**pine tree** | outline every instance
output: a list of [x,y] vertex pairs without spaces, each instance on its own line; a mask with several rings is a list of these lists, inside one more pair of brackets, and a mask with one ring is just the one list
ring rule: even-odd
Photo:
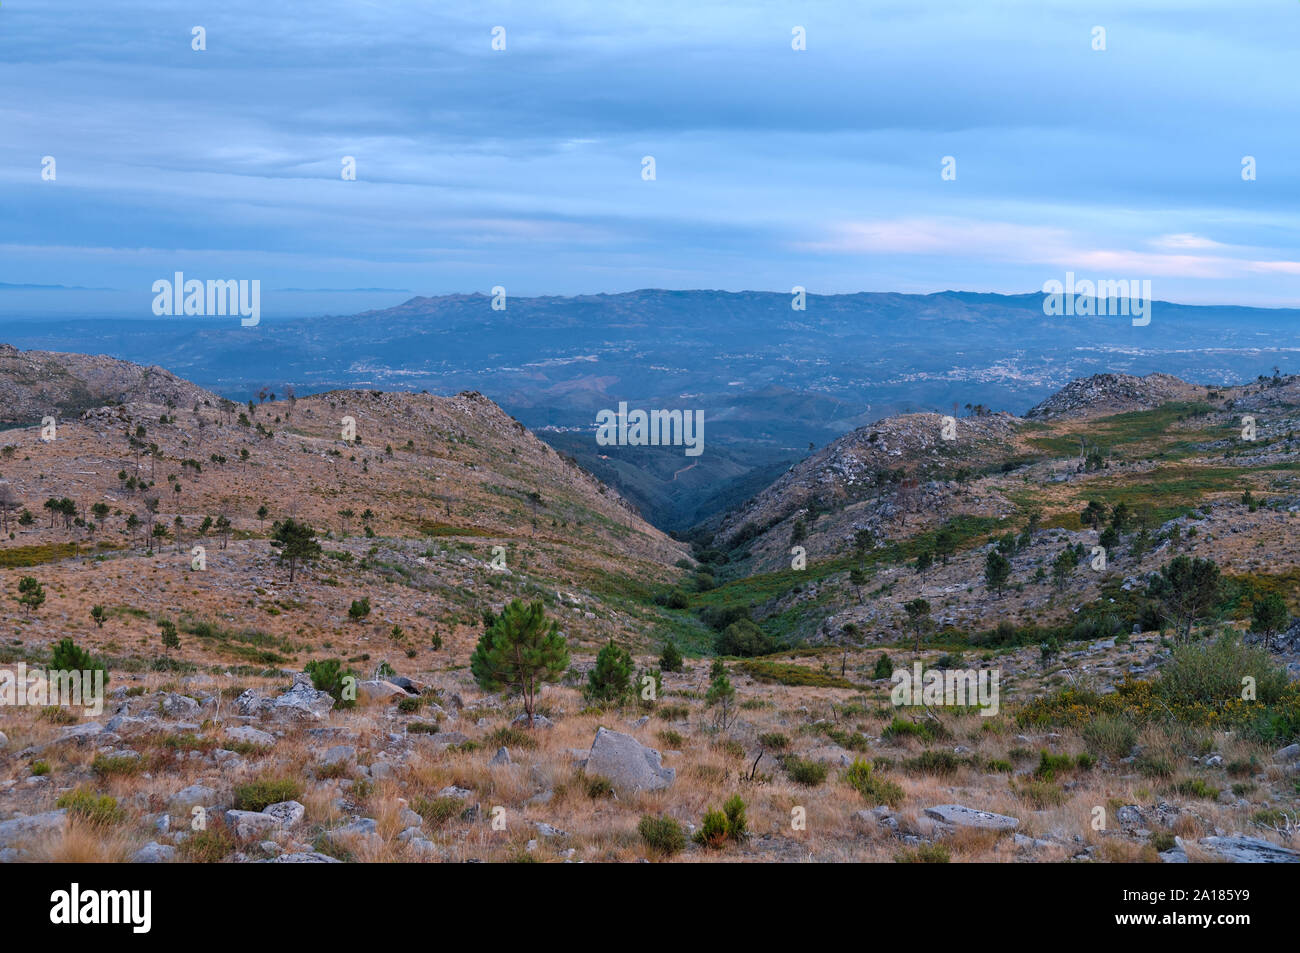
[[528,605],[514,599],[491,623],[479,640],[471,659],[471,672],[477,683],[486,691],[510,690],[521,694],[530,727],[533,723],[537,698],[545,682],[558,682],[569,665],[570,658],[566,643],[555,621],[547,622],[541,600]]

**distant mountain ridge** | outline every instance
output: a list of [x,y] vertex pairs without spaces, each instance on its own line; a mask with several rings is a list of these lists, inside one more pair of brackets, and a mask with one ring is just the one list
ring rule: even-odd
[[[1165,374],[1217,384],[1251,379],[1275,365],[1294,372],[1300,311],[1152,303],[1150,326],[1134,328],[1127,317],[1047,316],[1041,294],[1006,295],[952,291],[927,294],[880,292],[807,296],[801,312],[788,292],[642,290],[611,294],[504,298],[504,310],[493,310],[493,296],[477,293],[413,298],[387,309],[299,320],[264,319],[256,330],[211,318],[137,322],[49,321],[36,325],[0,321],[0,340],[46,350],[92,350],[165,367],[214,392],[242,402],[265,387],[278,391],[292,383],[300,395],[338,388],[375,388],[448,394],[477,389],[624,493],[658,526],[681,531],[742,501],[768,475],[872,419],[908,412],[949,413],[968,404],[1022,414],[1072,381],[1098,374]],[[626,448],[600,449],[594,441],[594,416],[624,400],[637,407],[704,410],[707,446],[698,466],[684,474],[677,463]]]

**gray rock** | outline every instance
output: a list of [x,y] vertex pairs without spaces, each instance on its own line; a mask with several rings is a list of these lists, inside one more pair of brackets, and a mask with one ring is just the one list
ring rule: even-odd
[[168,845],[163,845],[156,842],[150,842],[135,852],[132,856],[132,863],[163,863],[173,861],[177,852],[175,847]]
[[178,792],[169,799],[169,807],[188,813],[195,806],[211,807],[217,803],[217,792],[212,788],[202,784],[193,784]]
[[276,818],[280,826],[286,829],[292,828],[301,822],[305,816],[305,806],[298,802],[291,800],[270,805],[264,809],[263,813]]
[[1240,863],[1300,863],[1300,851],[1289,849],[1261,839],[1237,834],[1224,837],[1204,837],[1198,842],[1199,846],[1222,858],[1225,862]]
[[225,733],[226,737],[234,741],[265,747],[273,746],[276,742],[275,736],[267,732],[248,726],[235,726],[226,729]]
[[260,840],[272,833],[280,827],[280,819],[273,815],[265,813],[235,810],[230,810],[225,813],[226,825],[239,840]]
[[84,722],[79,724],[63,727],[56,738],[57,742],[71,741],[78,744],[86,744],[92,742],[99,744],[108,743],[106,739],[99,737],[105,734],[105,728],[97,722]]
[[924,814],[949,826],[999,831],[1010,831],[1017,828],[1020,821],[1013,817],[982,811],[959,805],[951,804],[926,808]]
[[394,766],[386,762],[376,762],[369,766],[369,774],[372,779],[378,781],[395,777],[396,770]]
[[473,795],[472,791],[452,785],[441,789],[438,793],[438,797],[447,797],[465,800],[469,798]]
[[[536,714],[533,716],[531,728],[549,728],[553,727],[553,722],[549,719],[542,715]],[[522,713],[512,720],[511,724],[516,726],[529,727],[529,720],[526,713]]]
[[62,832],[67,822],[65,809],[16,818],[0,823],[0,847],[6,847],[18,842],[36,837],[43,837]]
[[540,836],[544,838],[561,837],[568,837],[567,833],[545,822],[534,822],[534,825]]
[[359,701],[389,702],[394,699],[408,697],[408,692],[401,687],[387,680],[368,680],[357,683],[357,696]]
[[331,834],[348,836],[377,834],[377,822],[370,818],[357,818],[348,824],[334,830]]
[[194,718],[198,716],[201,707],[196,700],[187,696],[174,693],[164,693],[160,705],[163,715],[170,718]]
[[502,746],[498,750],[494,756],[489,762],[489,766],[508,765],[512,763],[508,747]]
[[338,859],[319,852],[298,852],[296,853],[286,853],[266,861],[266,863],[342,863]]
[[1274,761],[1278,763],[1285,763],[1300,760],[1300,743],[1296,743],[1287,746],[1277,751],[1274,756]]
[[0,750],[2,750],[8,746],[9,740],[7,736],[4,732],[0,731]]
[[313,721],[327,718],[334,705],[334,699],[326,692],[318,691],[313,687],[310,676],[303,673],[296,673],[291,688],[271,703],[271,713],[278,718],[297,721]]
[[601,727],[598,730],[587,758],[585,769],[587,774],[601,776],[609,779],[616,792],[623,794],[644,790],[656,790],[669,787],[675,781],[675,769],[662,767],[660,752],[645,746],[630,736]]
[[327,765],[331,765],[355,762],[356,755],[356,751],[354,747],[349,745],[337,745],[328,749],[320,759],[320,763]]

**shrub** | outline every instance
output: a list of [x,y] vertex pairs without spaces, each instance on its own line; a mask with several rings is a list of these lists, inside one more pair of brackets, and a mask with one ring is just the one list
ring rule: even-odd
[[1127,757],[1137,742],[1137,730],[1129,720],[1120,716],[1099,716],[1084,726],[1081,733],[1084,742],[1090,751],[1097,755],[1117,759]]
[[844,779],[847,784],[858,792],[869,803],[878,805],[882,804],[897,808],[904,799],[903,789],[896,783],[879,777],[874,773],[872,764],[858,757],[845,772]]
[[1208,784],[1204,780],[1197,778],[1190,778],[1181,780],[1169,788],[1172,792],[1185,797],[1193,797],[1211,800],[1216,799],[1221,792],[1218,788]]
[[631,679],[634,669],[634,662],[628,650],[619,647],[611,640],[599,650],[593,669],[589,672],[585,695],[589,700],[599,702],[617,702],[626,699],[631,689]]
[[588,798],[594,800],[609,799],[614,797],[613,784],[609,778],[599,775],[587,775],[581,772],[579,779],[581,785]]
[[109,683],[109,677],[104,663],[91,657],[88,652],[79,648],[71,638],[64,638],[55,645],[52,654],[50,669],[54,671],[74,671],[79,672],[92,671],[104,671],[104,685]]
[[1037,809],[1043,810],[1064,804],[1067,799],[1066,793],[1057,785],[1045,780],[1029,780],[1012,788],[1020,797]]
[[116,775],[131,775],[140,771],[142,766],[140,757],[97,755],[92,763],[92,770],[99,778],[105,778]]
[[657,818],[647,815],[642,817],[638,825],[638,832],[643,842],[649,850],[664,856],[670,856],[683,850],[686,844],[686,839],[682,827],[676,819],[666,816]]
[[907,720],[900,716],[896,716],[893,720],[882,732],[882,738],[899,739],[913,737],[926,741],[937,740],[938,732],[932,723],[924,722],[915,722]]
[[273,804],[298,799],[303,791],[299,782],[289,778],[262,778],[235,787],[233,805],[236,810],[259,812]]
[[120,808],[116,799],[107,795],[98,795],[87,789],[79,788],[61,795],[56,802],[56,807],[67,810],[68,814],[97,826],[105,826],[117,823],[124,818],[125,812]]
[[696,842],[712,849],[721,849],[728,841],[739,842],[747,836],[747,821],[745,804],[739,795],[734,795],[724,803],[722,810],[713,810],[706,812],[700,829],[695,836]]
[[715,638],[715,650],[719,655],[745,657],[752,657],[770,654],[778,649],[776,642],[751,620],[744,618],[730,624]]
[[829,770],[825,763],[788,754],[782,761],[782,766],[792,781],[805,786],[812,787],[821,785],[826,779]]
[[465,802],[458,798],[452,797],[425,798],[421,797],[415,799],[412,803],[412,809],[428,823],[437,827],[443,826],[464,813],[466,809]]
[[946,776],[954,774],[964,762],[954,752],[935,750],[925,750],[915,757],[905,760],[904,765],[907,770],[919,773]]
[[670,639],[665,645],[660,661],[660,670],[666,672],[681,672],[684,667],[683,656],[673,640]]
[[894,665],[887,654],[882,653],[878,658],[875,664],[872,677],[877,680],[891,678],[894,670]]
[[535,736],[526,730],[509,726],[502,726],[493,731],[486,740],[493,745],[525,749],[537,749],[538,743]]
[[1257,697],[1260,702],[1271,705],[1281,699],[1288,682],[1285,671],[1274,664],[1269,653],[1258,646],[1243,646],[1235,635],[1225,635],[1214,642],[1178,646],[1154,683],[1155,694],[1166,700],[1182,703],[1198,702],[1212,706],[1241,696],[1243,676],[1252,676],[1255,680]]
[[788,747],[790,742],[788,737],[784,734],[779,732],[767,732],[759,735],[757,740],[761,746],[775,750],[782,751]]
[[341,708],[350,708],[356,705],[355,698],[344,698],[345,678],[357,679],[356,673],[352,669],[343,670],[341,661],[336,658],[309,661],[304,667],[304,671],[311,679],[316,690],[329,693],[335,700],[335,704]]
[[203,830],[193,831],[180,843],[179,852],[186,861],[196,863],[217,863],[236,850],[236,842],[232,834],[221,820],[216,819]]
[[1158,778],[1171,778],[1175,772],[1174,765],[1168,758],[1154,752],[1143,752],[1136,760],[1135,765],[1139,773],[1147,777]]
[[895,862],[900,863],[950,863],[950,851],[946,845],[935,843],[930,844],[923,844],[915,848],[904,849],[895,855]]
[[657,736],[661,743],[667,747],[673,749],[680,749],[684,743],[684,738],[679,732],[669,729],[658,732]]

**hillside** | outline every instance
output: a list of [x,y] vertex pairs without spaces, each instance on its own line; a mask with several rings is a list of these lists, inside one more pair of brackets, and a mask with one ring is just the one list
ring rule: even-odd
[[[0,861],[636,861],[1300,861],[1294,840],[1300,749],[1300,582],[1300,377],[1223,389],[1165,382],[1179,399],[1159,404],[1127,381],[1075,389],[1034,420],[972,407],[945,441],[938,414],[882,418],[813,453],[686,547],[648,525],[616,494],[475,391],[452,396],[348,390],[239,406],[199,392],[184,406],[133,392],[142,372],[126,367],[95,391],[122,399],[59,421],[57,440],[45,443],[32,420],[0,436],[0,662],[42,668],[65,637],[108,666],[109,704],[100,714],[38,704],[0,709]],[[517,695],[482,688],[469,666],[485,620],[515,598],[540,601],[571,653],[530,726]],[[1223,582],[1186,645],[1174,637],[1154,582],[1177,555],[1214,560]],[[897,701],[892,684],[915,664],[935,673],[998,677],[991,708]],[[289,517],[313,524],[323,551],[291,574],[271,545],[274,524]],[[82,362],[43,354],[45,383],[14,375],[8,392],[71,401],[47,388]],[[1286,619],[1265,647],[1249,630],[1254,606],[1273,592],[1283,597]],[[314,666],[332,658],[361,681],[356,706],[344,705]],[[705,814],[740,797],[748,828],[719,839]],[[993,585],[984,574],[992,553],[1005,554],[1007,577]],[[687,653],[679,670],[660,658],[669,638]],[[1259,680],[1259,699],[1237,700],[1243,672]],[[23,578],[36,579],[44,599],[21,604]],[[1104,538],[1109,562],[1095,570],[1086,555]],[[1240,416],[1256,417],[1256,440],[1241,439]],[[192,569],[193,546],[206,549],[206,568]],[[807,824],[792,826],[792,804],[805,809]],[[790,567],[796,538],[808,562]]]

